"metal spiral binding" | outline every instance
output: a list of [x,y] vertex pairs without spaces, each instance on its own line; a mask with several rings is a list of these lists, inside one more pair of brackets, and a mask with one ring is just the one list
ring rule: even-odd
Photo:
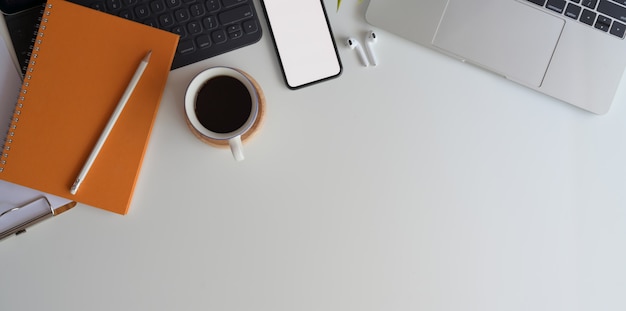
[[23,83],[8,131],[5,139],[0,157],[0,173],[4,171],[4,165],[6,165],[9,154],[15,133],[17,129],[20,116],[26,97],[36,62],[40,50],[49,16],[51,15],[52,4],[46,4],[42,16],[40,23],[39,28],[33,41],[33,46]]

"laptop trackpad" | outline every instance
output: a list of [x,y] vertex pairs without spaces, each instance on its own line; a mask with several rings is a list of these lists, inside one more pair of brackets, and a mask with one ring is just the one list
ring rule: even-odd
[[522,83],[539,87],[545,74],[564,24],[563,20],[531,7],[512,0],[450,0],[432,44],[470,62]]

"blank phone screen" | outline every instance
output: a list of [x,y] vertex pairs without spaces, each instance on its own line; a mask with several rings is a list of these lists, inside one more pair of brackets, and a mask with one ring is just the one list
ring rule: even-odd
[[263,0],[264,8],[272,34],[285,79],[289,88],[296,88],[333,77],[338,76],[342,70],[336,47],[325,13],[321,0]]

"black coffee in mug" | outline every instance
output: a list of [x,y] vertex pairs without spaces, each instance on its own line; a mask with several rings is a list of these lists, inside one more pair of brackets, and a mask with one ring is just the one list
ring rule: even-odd
[[236,78],[228,76],[217,76],[210,79],[199,89],[195,103],[195,113],[199,122],[207,129],[213,132],[222,134],[232,132],[242,127],[247,121],[250,116],[252,108],[252,98],[246,86]]

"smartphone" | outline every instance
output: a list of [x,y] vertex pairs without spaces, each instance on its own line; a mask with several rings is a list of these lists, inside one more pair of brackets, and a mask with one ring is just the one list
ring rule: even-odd
[[270,30],[286,84],[291,89],[296,89],[339,76],[342,72],[342,66],[332,32],[322,0],[262,0],[263,8]]

